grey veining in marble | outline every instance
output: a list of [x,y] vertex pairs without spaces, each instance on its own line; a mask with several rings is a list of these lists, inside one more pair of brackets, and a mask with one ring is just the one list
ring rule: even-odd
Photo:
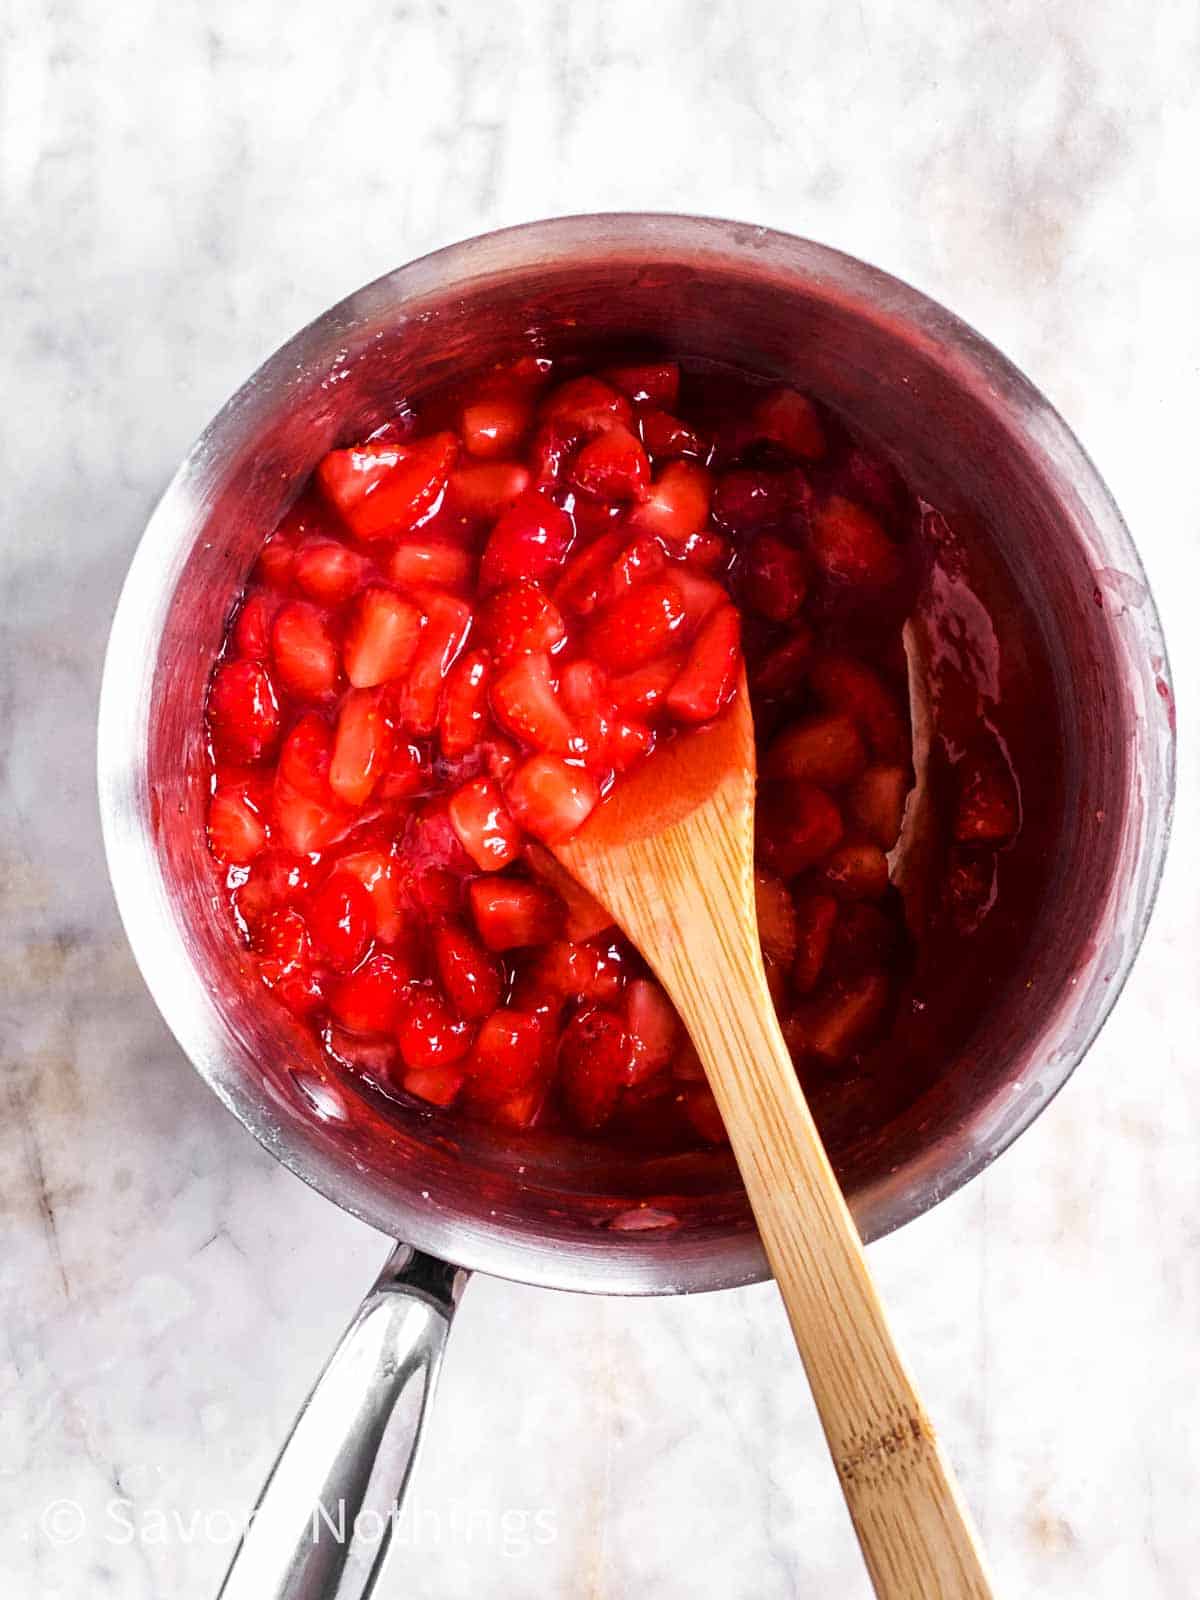
[[[1200,245],[1200,15],[1193,4],[1020,0],[997,5],[613,0],[599,8],[542,0],[491,7],[454,0],[87,6],[76,0],[5,0],[0,51],[0,560],[0,1590],[18,1600],[147,1600],[214,1593],[232,1535],[317,1368],[386,1246],[275,1167],[208,1095],[161,1025],[127,954],[106,884],[94,808],[92,728],[99,662],[118,584],[147,512],[184,449],[227,393],[285,335],[357,283],[451,238],[555,211],[653,207],[741,216],[823,238],[880,263],[949,303],[1009,352],[1067,413],[1108,478],[1143,550],[1174,651],[1183,738],[1179,822],[1161,905],[1138,971],[1090,1060],[1034,1130],[982,1180],[872,1253],[899,1330],[975,1504],[1005,1592],[1059,1600],[1189,1600],[1200,1560],[1196,1348],[1200,1309],[1200,1075],[1196,1073],[1197,801],[1200,339],[1195,288]],[[682,1303],[594,1302],[479,1280],[469,1289],[447,1359],[433,1434],[384,1597],[865,1599],[867,1590],[773,1290],[764,1288]]]

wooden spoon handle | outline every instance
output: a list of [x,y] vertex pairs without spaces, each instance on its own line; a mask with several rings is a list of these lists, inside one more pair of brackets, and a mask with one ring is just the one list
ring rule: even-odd
[[968,1510],[889,1329],[854,1223],[820,1140],[776,1019],[758,952],[721,919],[711,920],[708,951],[703,929],[690,923],[687,951],[661,971],[707,1069],[787,1312],[876,1593],[883,1600],[981,1600],[993,1594]]

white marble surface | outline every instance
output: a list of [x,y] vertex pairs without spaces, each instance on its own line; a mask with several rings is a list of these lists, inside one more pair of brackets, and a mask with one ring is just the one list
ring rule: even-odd
[[[504,223],[567,210],[655,207],[741,216],[830,240],[911,279],[983,328],[1059,402],[1106,473],[1143,549],[1173,648],[1183,739],[1179,826],[1151,938],[1115,1017],[1067,1092],[987,1177],[871,1253],[904,1343],[961,1470],[1006,1592],[1063,1600],[1183,1600],[1196,1592],[1199,1452],[1196,999],[1200,479],[1197,475],[1200,21],[1189,0],[1013,0],[1002,5],[609,0],[602,8],[546,0],[490,7],[451,0],[85,6],[80,0],[6,0],[0,56],[0,372],[3,378],[0,711],[0,1592],[17,1600],[144,1600],[213,1594],[229,1552],[229,1516],[248,1505],[296,1406],[385,1246],[270,1162],[192,1074],[146,997],[115,920],[94,818],[92,726],[99,660],[118,583],[149,508],[187,444],[227,393],[284,336],[355,284],[442,242]],[[478,1280],[461,1312],[410,1519],[382,1596],[675,1600],[694,1595],[864,1600],[867,1592],[773,1289],[674,1303],[599,1302]]]

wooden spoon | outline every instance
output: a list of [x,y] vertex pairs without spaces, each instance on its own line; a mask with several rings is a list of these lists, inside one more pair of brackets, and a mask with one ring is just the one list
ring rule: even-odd
[[970,1600],[993,1595],[968,1511],[888,1328],[857,1232],[799,1085],[767,988],[756,923],[753,871],[755,756],[751,715],[744,680],[729,711],[714,723],[674,739],[625,780],[576,835],[555,850],[562,864],[606,907],[653,968],[677,1007],[705,1066],[778,1284],[876,1593],[885,1600]]

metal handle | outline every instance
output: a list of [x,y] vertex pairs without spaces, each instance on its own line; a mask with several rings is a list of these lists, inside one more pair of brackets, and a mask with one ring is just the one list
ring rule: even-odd
[[392,1529],[416,1459],[425,1412],[435,1386],[446,1337],[467,1273],[401,1244],[389,1258],[306,1401],[268,1479],[221,1588],[218,1600],[365,1600],[384,1566]]

